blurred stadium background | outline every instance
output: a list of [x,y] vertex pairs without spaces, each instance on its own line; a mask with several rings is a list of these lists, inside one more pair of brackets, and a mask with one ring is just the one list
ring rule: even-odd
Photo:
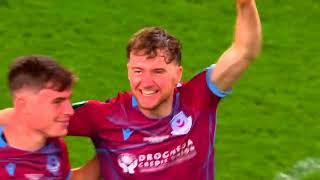
[[[292,179],[320,179],[320,125],[319,121],[320,93],[320,55],[319,51],[320,25],[320,4],[318,0],[256,0],[263,27],[263,49],[261,55],[235,87],[232,95],[224,99],[219,108],[216,138],[216,177],[223,180]],[[126,72],[126,58],[125,47],[130,36],[139,29],[146,26],[161,26],[179,38],[183,44],[183,52],[184,80],[187,80],[200,70],[215,62],[221,53],[229,46],[232,39],[235,15],[235,0],[177,0],[173,1],[165,0],[154,1],[142,0],[133,1],[127,0],[79,0],[75,1],[57,0],[0,0],[0,90],[1,94],[0,109],[11,105],[10,97],[6,86],[6,76],[8,64],[17,56],[31,54],[44,54],[56,58],[59,62],[72,69],[80,78],[74,90],[73,102],[89,99],[104,100],[117,94],[118,91],[124,91],[129,89]],[[67,137],[71,160],[74,167],[81,165],[95,153],[89,139]]]

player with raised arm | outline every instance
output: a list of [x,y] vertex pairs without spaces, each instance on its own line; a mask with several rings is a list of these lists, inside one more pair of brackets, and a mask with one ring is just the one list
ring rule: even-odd
[[[216,124],[216,112],[219,101],[229,93],[234,83],[238,80],[258,54],[261,47],[261,26],[255,0],[236,0],[237,14],[234,39],[230,47],[221,55],[216,64],[210,66],[195,76],[189,82],[179,83],[182,75],[181,58],[181,46],[179,41],[163,29],[158,27],[144,28],[133,35],[127,46],[128,67],[128,77],[132,92],[119,93],[117,97],[111,99],[106,102],[92,101],[86,101],[75,105],[75,112],[70,122],[69,135],[74,135],[91,137],[95,145],[97,154],[99,160],[102,179],[213,179],[215,166],[214,161],[214,144]],[[95,160],[90,163],[93,165],[99,162]]]
[[69,135],[89,136],[93,139],[100,164],[101,176],[106,179],[214,179],[214,144],[216,124],[216,112],[219,101],[230,92],[231,87],[238,80],[258,54],[261,47],[261,27],[258,13],[254,0],[237,0],[237,15],[234,39],[230,47],[224,52],[215,65],[210,66],[185,83],[179,83],[182,75],[180,44],[178,40],[161,28],[155,27],[145,28],[134,34],[127,45],[128,69],[128,77],[132,92],[119,93],[117,97],[111,99],[106,102],[90,101],[79,103],[71,120]]

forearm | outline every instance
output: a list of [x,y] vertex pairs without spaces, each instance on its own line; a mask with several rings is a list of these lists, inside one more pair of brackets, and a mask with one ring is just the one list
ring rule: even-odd
[[3,125],[7,125],[12,117],[14,112],[14,109],[12,108],[8,108],[0,110],[0,126]]
[[216,84],[219,89],[225,91],[230,89],[233,85],[241,76],[248,67],[254,58],[259,54],[261,46],[261,25],[256,5],[254,0],[237,0],[237,13],[234,37],[231,47],[226,50],[219,59],[214,70],[211,75],[211,80]]
[[237,14],[235,30],[234,37],[234,41],[231,48],[235,48],[239,55],[244,56],[244,59],[250,60],[255,58],[259,53],[261,48],[261,24],[256,6],[255,0],[237,0]]
[[89,161],[84,165],[78,168],[76,168],[72,169],[72,174],[70,179],[73,180],[99,180],[100,178],[100,169],[98,160],[96,156],[94,158]]

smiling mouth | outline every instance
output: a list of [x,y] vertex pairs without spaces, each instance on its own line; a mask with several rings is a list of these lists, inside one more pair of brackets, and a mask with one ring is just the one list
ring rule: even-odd
[[69,121],[55,121],[58,123],[62,125],[67,127],[69,125]]
[[151,96],[157,93],[159,91],[157,90],[140,90],[141,94],[145,96]]

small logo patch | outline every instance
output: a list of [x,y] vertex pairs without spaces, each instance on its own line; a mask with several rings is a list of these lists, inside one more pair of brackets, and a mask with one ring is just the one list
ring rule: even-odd
[[123,153],[125,154],[120,154],[118,158],[118,163],[119,165],[122,169],[124,173],[133,174],[135,173],[134,169],[137,167],[138,163],[137,157],[135,155],[127,153]]
[[164,141],[168,139],[169,137],[169,135],[164,135],[166,136],[158,136],[144,137],[143,140],[153,144],[154,143],[159,143]]
[[13,176],[15,171],[16,165],[14,163],[10,163],[5,166],[7,173],[11,176]]
[[172,130],[171,134],[174,135],[183,135],[187,134],[190,130],[192,125],[192,118],[191,116],[187,117],[181,110],[181,112],[175,115],[171,121],[171,126]]
[[130,135],[131,136],[133,132],[134,131],[128,128],[123,128],[122,131],[123,135],[123,139],[125,140],[129,139]]
[[57,174],[60,168],[60,162],[58,157],[54,155],[49,155],[47,161],[47,170],[53,174]]

